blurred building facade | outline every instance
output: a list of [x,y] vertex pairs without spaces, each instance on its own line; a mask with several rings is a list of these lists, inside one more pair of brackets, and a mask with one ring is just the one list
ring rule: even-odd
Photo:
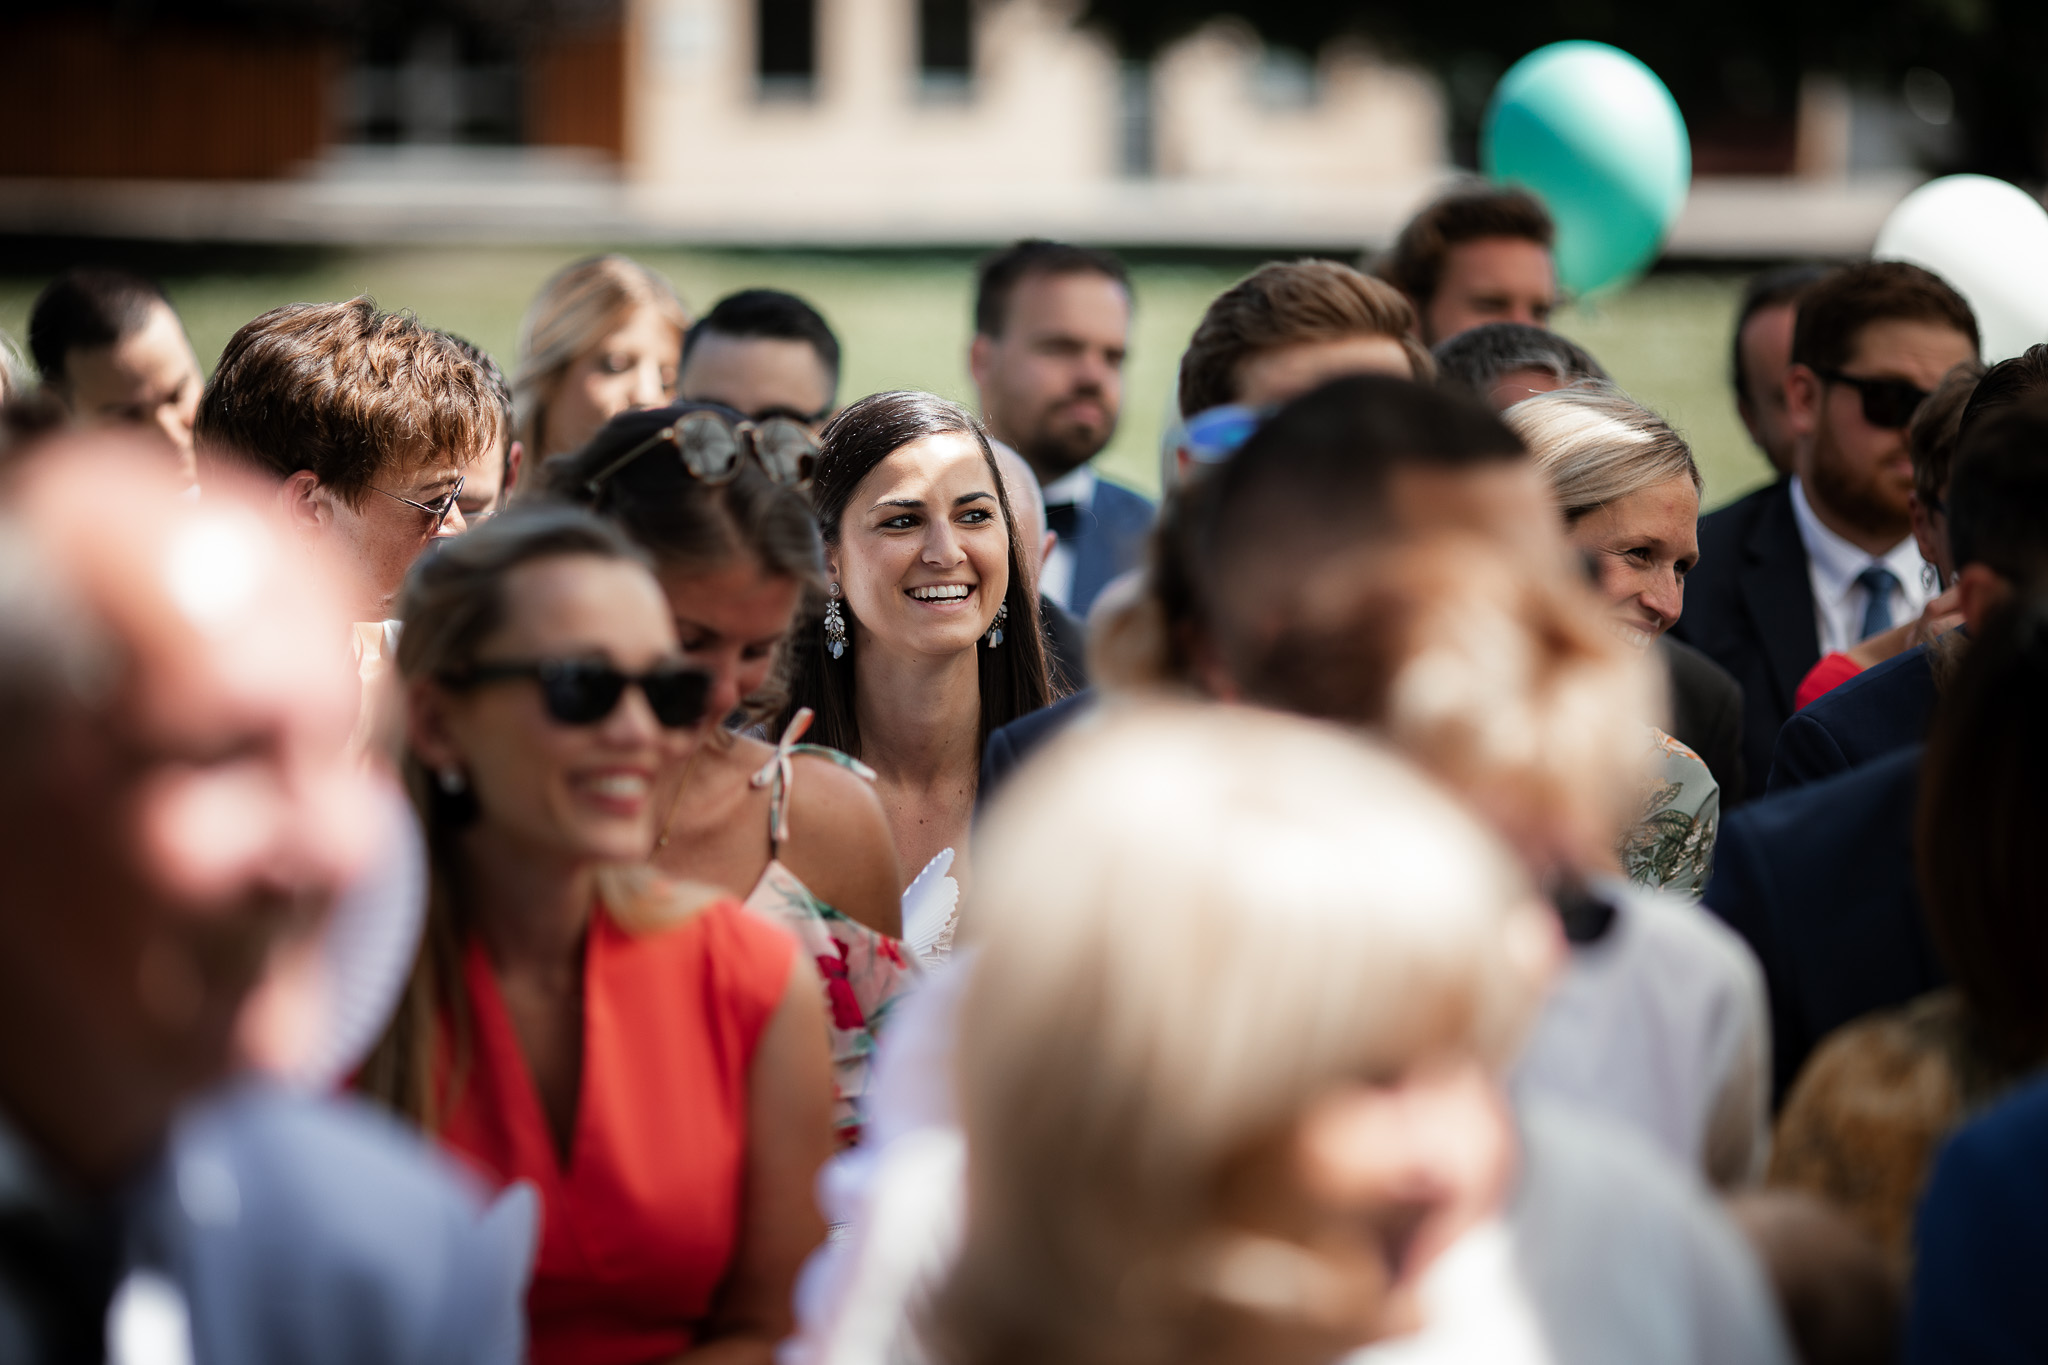
[[[1379,243],[1450,176],[1445,98],[1436,78],[1341,41],[1313,57],[1265,47],[1243,23],[1214,21],[1138,64],[1075,19],[1080,0],[187,0],[175,5],[27,0],[0,13],[0,168],[0,231],[334,241],[377,239],[676,240],[754,244],[974,245],[1030,232],[1126,244],[1324,248]],[[1696,254],[1775,255],[1860,249],[1912,177],[1864,177],[1874,118],[1839,88],[1817,82],[1796,120],[1752,146],[1695,137],[1701,169],[1746,170],[1751,178],[1699,184],[1673,244]]]

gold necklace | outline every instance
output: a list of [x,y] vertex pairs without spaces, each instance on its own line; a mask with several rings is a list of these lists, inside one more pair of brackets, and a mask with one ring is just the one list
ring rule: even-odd
[[656,845],[656,852],[666,848],[670,842],[674,821],[679,811],[683,795],[698,760],[711,741],[708,736],[692,754],[679,778],[677,790],[672,798],[664,819],[661,832]]

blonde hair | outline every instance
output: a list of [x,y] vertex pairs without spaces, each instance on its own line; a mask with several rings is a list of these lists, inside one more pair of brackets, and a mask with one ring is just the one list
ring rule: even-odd
[[961,1365],[1051,1361],[1137,1365],[1186,1360],[1222,1305],[1202,1260],[1224,1175],[1338,1086],[1393,1077],[1446,1044],[1504,1068],[1540,996],[1548,925],[1506,852],[1454,804],[1397,760],[1362,739],[1309,721],[1235,706],[1128,702],[1056,745],[999,798],[978,841],[977,900],[965,926],[979,947],[962,1009],[957,1068],[969,1154],[969,1218],[963,1251],[925,1321],[936,1357]]
[[675,326],[679,336],[687,331],[691,320],[671,284],[659,274],[621,254],[612,253],[579,260],[559,270],[544,283],[524,317],[520,331],[517,368],[512,381],[516,433],[525,446],[529,463],[557,453],[539,449],[548,409],[568,368],[614,329],[624,314],[640,307],[650,307]]
[[1551,487],[1567,525],[1621,498],[1680,477],[1689,478],[1696,492],[1703,490],[1703,481],[1688,445],[1662,418],[1607,384],[1591,382],[1529,397],[1506,410],[1502,417],[1528,447]]
[[1636,819],[1648,754],[1642,730],[1664,707],[1655,666],[1613,633],[1602,605],[1561,571],[1541,572],[1469,534],[1450,534],[1361,550],[1323,566],[1288,609],[1243,680],[1249,697],[1299,713],[1368,726],[1483,812],[1527,851],[1535,844],[1586,869],[1585,859],[1610,859],[1614,842]]

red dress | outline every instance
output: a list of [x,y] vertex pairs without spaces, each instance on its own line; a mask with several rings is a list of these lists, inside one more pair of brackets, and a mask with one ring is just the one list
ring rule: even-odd
[[586,952],[581,1090],[566,1169],[559,1160],[537,1092],[481,944],[471,942],[464,968],[474,1016],[472,1059],[461,1094],[455,1097],[440,1140],[497,1186],[524,1179],[538,1188],[543,1211],[541,1237],[528,1303],[530,1359],[538,1365],[640,1365],[688,1350],[732,1259],[741,1217],[750,1063],[789,978],[795,947],[787,935],[730,901],[722,901],[676,926],[640,936],[622,929],[601,907],[593,917]]

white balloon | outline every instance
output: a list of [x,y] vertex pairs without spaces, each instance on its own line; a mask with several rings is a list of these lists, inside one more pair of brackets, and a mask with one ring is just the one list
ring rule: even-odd
[[1917,264],[1943,277],[1963,295],[1975,312],[1981,329],[1983,358],[1988,364],[2017,355],[2032,345],[2048,342],[2048,212],[2037,199],[2008,182],[1980,175],[1954,175],[1934,180],[1912,192],[1894,209],[1878,235],[1873,257]]

